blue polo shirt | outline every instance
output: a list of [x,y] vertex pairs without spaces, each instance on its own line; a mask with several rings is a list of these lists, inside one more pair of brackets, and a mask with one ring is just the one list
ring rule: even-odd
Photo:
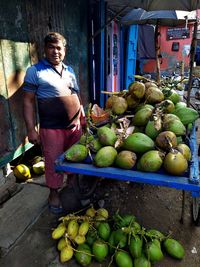
[[80,104],[78,95],[79,91],[74,71],[71,67],[67,66],[63,63],[63,70],[61,75],[45,58],[36,64],[28,68],[24,79],[23,90],[29,92],[35,93],[37,99],[40,123],[40,128],[64,129],[75,125],[79,122]]

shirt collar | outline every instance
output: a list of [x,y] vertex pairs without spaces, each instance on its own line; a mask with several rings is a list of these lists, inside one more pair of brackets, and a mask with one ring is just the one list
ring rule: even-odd
[[[51,66],[52,68],[52,64],[45,58],[41,60],[46,66]],[[62,62],[63,67],[64,69],[68,69],[68,66],[66,65]]]

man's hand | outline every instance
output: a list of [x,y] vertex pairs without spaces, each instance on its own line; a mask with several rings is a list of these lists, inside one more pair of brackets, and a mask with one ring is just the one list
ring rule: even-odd
[[29,142],[35,145],[38,144],[40,144],[40,137],[37,131],[34,129],[35,130],[28,131],[28,138]]

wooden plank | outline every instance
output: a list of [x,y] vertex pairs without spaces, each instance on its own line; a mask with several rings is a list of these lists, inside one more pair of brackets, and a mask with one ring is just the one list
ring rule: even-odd
[[31,224],[35,221],[39,214],[43,211],[47,204],[47,200],[49,191],[48,188],[35,185],[25,184],[23,189],[13,197],[7,201],[4,205],[0,210],[0,247],[3,251],[9,249]]

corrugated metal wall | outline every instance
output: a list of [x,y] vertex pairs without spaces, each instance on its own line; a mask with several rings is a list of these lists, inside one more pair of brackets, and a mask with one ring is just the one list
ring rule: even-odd
[[43,56],[43,38],[48,31],[57,31],[64,35],[68,40],[67,55],[64,62],[72,66],[77,75],[82,94],[83,102],[86,104],[89,98],[88,94],[87,49],[87,20],[88,0],[82,0],[77,1],[71,0],[32,0],[28,1],[22,0],[8,0],[6,1],[1,1],[0,16],[0,109],[0,167],[19,155],[30,146],[25,142],[26,132],[22,114],[22,90],[20,90],[26,69],[29,65],[34,63]]

